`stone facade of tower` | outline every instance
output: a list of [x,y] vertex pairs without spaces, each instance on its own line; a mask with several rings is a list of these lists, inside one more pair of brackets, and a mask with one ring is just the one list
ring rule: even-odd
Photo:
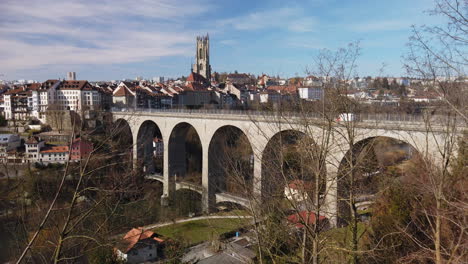
[[195,62],[193,65],[192,71],[201,75],[206,78],[207,82],[210,82],[211,76],[211,67],[209,57],[210,59],[209,48],[209,38],[208,34],[205,36],[197,37],[196,53],[196,57]]

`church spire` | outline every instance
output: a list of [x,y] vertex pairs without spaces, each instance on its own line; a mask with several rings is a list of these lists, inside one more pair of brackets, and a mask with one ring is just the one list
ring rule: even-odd
[[201,75],[208,81],[211,79],[211,67],[209,59],[210,58],[209,51],[209,36],[207,32],[206,36],[197,36],[196,41],[197,45],[196,46],[196,50],[195,63],[192,64],[192,71]]

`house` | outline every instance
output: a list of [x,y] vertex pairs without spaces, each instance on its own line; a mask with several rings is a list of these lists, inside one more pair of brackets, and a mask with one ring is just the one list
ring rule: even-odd
[[3,161],[7,163],[12,164],[16,163],[16,164],[25,162],[24,161],[24,153],[15,149],[7,152],[5,157],[2,158]]
[[[287,220],[293,227],[301,229],[306,225],[311,226],[309,225],[313,225],[317,223],[317,215],[315,212],[311,211],[304,210],[299,212],[292,214],[287,217]],[[328,221],[326,217],[322,215],[318,215],[318,224],[324,225],[324,227],[326,227],[328,223]]]
[[71,145],[70,156],[70,160],[75,161],[79,161],[87,158],[89,154],[93,151],[93,144],[90,142],[86,140],[81,138],[74,139]]
[[40,150],[39,162],[46,165],[50,163],[59,163],[63,164],[67,162],[69,158],[69,147],[67,146],[46,146]]
[[74,111],[89,110],[99,110],[101,107],[101,91],[95,87],[91,85],[88,81],[82,80],[78,81],[72,80],[74,81],[62,81],[55,91],[55,97],[53,100],[54,104],[58,105],[60,110],[70,110]]
[[308,193],[314,191],[314,187],[312,182],[308,181],[298,180],[299,179],[291,181],[285,188],[284,191],[285,197],[289,200],[297,202],[307,201],[309,197]]
[[260,87],[264,87],[268,84],[267,83],[270,79],[270,77],[264,74],[261,74],[263,75],[258,77],[257,85],[262,86]]
[[49,106],[55,98],[56,96],[55,92],[61,83],[59,80],[53,79],[49,79],[42,83],[40,88],[38,90],[32,91],[33,103],[33,115],[37,115],[37,117],[41,122],[46,123],[46,115],[45,113]]
[[134,108],[146,108],[163,109],[172,107],[172,93],[163,88],[151,86],[139,85],[129,82],[121,82],[117,88],[113,91],[112,98],[112,102],[115,106],[119,107]]
[[270,85],[272,86],[268,86],[266,89],[270,91],[276,91],[281,94],[284,95],[294,95],[298,93],[298,87],[295,85]]
[[148,261],[154,261],[158,259],[162,254],[162,248],[164,241],[160,238],[153,232],[149,230],[145,230],[141,227],[131,229],[125,236],[115,250],[117,257],[129,263],[142,263]]
[[201,89],[209,86],[209,83],[207,79],[203,76],[202,75],[195,72],[191,72],[191,74],[187,77],[186,82],[186,86],[192,87],[194,89]]
[[31,114],[32,106],[32,92],[27,90],[23,87],[19,87],[21,88],[12,89],[8,91],[4,94],[4,100],[5,118],[8,120],[29,120]]
[[21,140],[18,134],[0,134],[0,158],[2,159],[6,159],[8,155],[8,152],[15,151],[16,151],[17,148],[21,146]]
[[322,88],[320,87],[298,87],[299,98],[309,101],[314,101],[323,99],[324,93]]
[[276,103],[281,101],[281,94],[278,92],[274,90],[265,90],[267,91],[260,92],[259,95],[259,99],[260,103],[266,103],[271,102]]
[[240,86],[233,83],[227,83],[225,87],[222,91],[225,93],[228,93],[236,96],[239,101],[241,98],[241,89],[239,88]]
[[25,159],[30,162],[37,162],[40,158],[40,151],[45,145],[45,141],[40,140],[36,137],[30,137],[25,143]]
[[310,86],[321,86],[322,84],[322,83],[319,78],[316,77],[312,75],[309,75],[303,79],[303,85]]
[[18,88],[9,90],[4,96],[5,116],[7,120],[27,120],[32,117],[39,120],[44,123],[47,122],[47,115],[44,113],[48,110],[69,110],[73,111],[92,110],[100,110],[103,106],[104,90],[97,87],[93,86],[88,82],[84,80],[77,81],[73,80],[68,81],[52,80],[48,80],[42,83],[33,83],[24,85]]
[[197,90],[185,89],[184,91],[178,94],[178,104],[181,105],[191,107],[197,107],[210,104],[219,104],[220,98],[219,94],[218,94],[212,90],[204,89],[206,90]]
[[256,253],[249,237],[237,237],[236,238],[221,242],[218,249],[214,249],[211,245],[211,243],[205,243],[194,246],[188,250],[181,260],[184,263],[213,264],[223,263],[224,264],[241,264],[256,263]]
[[136,99],[135,101],[136,94],[133,88],[137,85],[135,83],[127,82],[121,82],[118,86],[113,92],[112,97],[112,103],[117,106],[122,107],[132,108],[136,107]]
[[234,84],[239,85],[244,85],[251,84],[253,83],[253,79],[247,74],[243,73],[230,73],[232,74],[228,74],[226,78],[226,83]]

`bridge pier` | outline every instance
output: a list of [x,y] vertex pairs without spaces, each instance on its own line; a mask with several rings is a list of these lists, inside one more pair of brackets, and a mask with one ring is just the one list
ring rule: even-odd
[[169,177],[169,144],[169,140],[167,137],[163,137],[163,147],[164,145],[163,154],[163,179],[164,177],[163,186],[163,193],[161,197],[161,205],[164,206],[169,206],[172,202],[175,190],[175,183],[174,179]]
[[215,186],[210,185],[209,172],[209,148],[208,150],[209,143],[202,142],[202,185],[203,189],[202,196],[202,209],[203,213],[208,214],[212,211],[215,206],[216,202],[215,191]]
[[328,218],[331,227],[336,227],[338,222],[338,191],[337,187],[338,175],[338,168],[336,164],[327,164],[326,183],[326,189],[323,210],[324,215]]
[[253,191],[252,198],[257,207],[261,206],[262,196],[262,155],[261,151],[258,151],[254,150],[254,154],[253,173]]
[[134,141],[134,143],[132,147],[132,167],[135,172],[138,168],[138,155],[137,150],[138,152],[137,142],[136,144],[137,137],[134,136],[133,143]]

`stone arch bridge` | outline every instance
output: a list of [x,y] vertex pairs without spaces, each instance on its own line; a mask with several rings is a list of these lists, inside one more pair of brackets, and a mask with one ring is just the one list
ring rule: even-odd
[[[260,197],[265,179],[262,179],[262,158],[265,149],[270,140],[280,132],[290,130],[297,131],[311,135],[315,142],[321,142],[324,136],[324,120],[319,117],[308,116],[307,118],[286,114],[280,115],[241,111],[203,110],[155,110],[142,109],[137,111],[113,111],[113,122],[125,122],[130,127],[133,140],[133,161],[144,158],[142,152],[152,148],[152,141],[144,138],[152,138],[153,132],[148,133],[142,132],[144,126],[156,127],[158,136],[163,140],[163,174],[150,174],[146,177],[163,182],[163,198],[170,198],[177,189],[190,189],[202,194],[202,206],[205,211],[209,210],[211,204],[221,202],[234,202],[246,207],[250,206],[250,200],[224,192],[215,193],[210,183],[209,161],[210,145],[216,132],[226,127],[232,127],[242,132],[247,138],[252,150],[253,184],[252,192],[254,196]],[[430,156],[437,162],[442,160],[441,151],[448,137],[444,126],[433,123],[429,132],[425,122],[413,116],[381,115],[361,116],[358,122],[353,122],[355,134],[353,138],[355,143],[362,142],[367,139],[380,136],[392,138],[406,142],[412,146],[421,153]],[[332,224],[336,224],[337,204],[337,176],[340,165],[349,149],[349,144],[346,134],[346,127],[351,123],[335,121],[329,133],[332,143],[326,159],[327,190],[325,194],[325,214],[329,216]],[[201,185],[180,182],[176,182],[174,178],[180,168],[184,168],[185,148],[182,143],[172,140],[189,127],[194,129],[201,145]],[[144,148],[138,148],[136,142],[143,142]]]

